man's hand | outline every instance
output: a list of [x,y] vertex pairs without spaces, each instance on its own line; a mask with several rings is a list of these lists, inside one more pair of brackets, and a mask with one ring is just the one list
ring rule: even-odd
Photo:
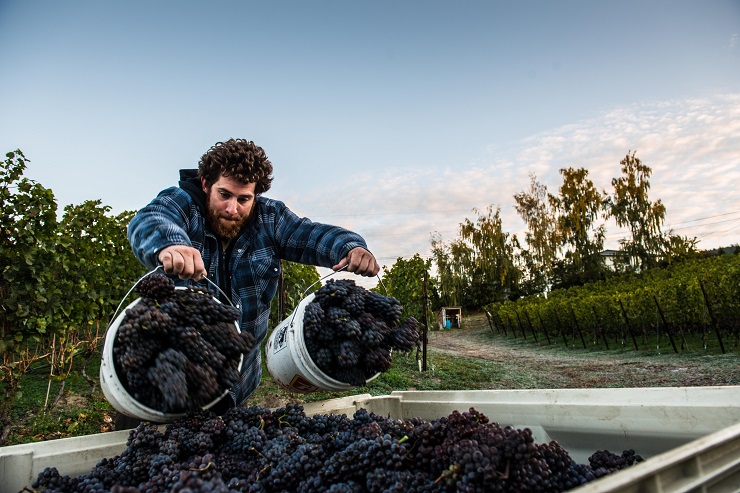
[[341,260],[338,264],[331,268],[336,271],[341,269],[346,266],[348,271],[366,277],[373,277],[377,275],[380,269],[380,267],[375,258],[369,251],[361,247],[357,247],[351,250],[350,250],[346,257]]
[[200,280],[206,277],[207,273],[200,252],[196,249],[192,247],[184,245],[172,245],[162,250],[158,255],[158,259],[162,264],[166,273],[176,275],[181,279],[187,279]]

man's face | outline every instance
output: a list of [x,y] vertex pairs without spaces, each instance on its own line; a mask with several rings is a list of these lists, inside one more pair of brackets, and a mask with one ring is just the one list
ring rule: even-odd
[[207,220],[209,225],[220,239],[229,240],[236,237],[244,223],[249,219],[253,209],[256,195],[255,191],[256,183],[245,184],[230,177],[221,176],[210,188],[206,187],[205,181],[201,179],[203,189],[207,197]]

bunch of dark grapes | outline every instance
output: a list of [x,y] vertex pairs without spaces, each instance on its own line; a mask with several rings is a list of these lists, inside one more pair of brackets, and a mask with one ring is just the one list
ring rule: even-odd
[[616,472],[642,460],[632,449],[617,455],[605,450],[596,451],[586,464],[577,463],[558,442],[536,443],[530,430],[498,425],[474,409],[427,421],[420,418],[398,420],[358,409],[353,416],[330,414],[305,415],[302,405],[289,404],[273,410],[257,406],[232,408],[221,417],[209,411],[197,410],[167,425],[166,429],[144,422],[130,432],[125,450],[117,456],[100,460],[88,474],[73,477],[62,475],[54,466],[43,470],[32,485],[35,491],[46,493],[94,492],[129,493],[153,492],[224,493],[249,493],[408,492],[412,493],[507,492],[557,493],[567,491],[606,475]]
[[589,459],[589,463],[597,478],[599,477],[613,473],[642,461],[644,459],[639,455],[637,455],[633,449],[623,450],[622,455],[618,455],[607,450],[600,450],[595,452]]
[[127,310],[118,328],[113,346],[113,360],[118,377],[131,396],[143,405],[164,413],[181,413],[200,408],[215,400],[239,380],[239,366],[243,356],[255,348],[255,340],[252,334],[239,331],[235,322],[240,318],[238,309],[218,302],[209,291],[198,287],[176,289],[173,280],[163,274],[153,273],[142,279],[136,289],[140,297],[139,302]]
[[165,301],[173,296],[175,291],[175,286],[174,281],[165,275],[160,273],[154,273],[143,278],[136,287],[136,291],[140,297],[150,299],[159,302]]
[[419,339],[419,322],[412,316],[401,322],[402,306],[397,299],[366,290],[351,280],[330,280],[316,291],[312,300],[305,306],[303,318],[304,342],[314,364],[327,375],[338,381],[355,386],[364,385],[368,379],[390,368],[392,350],[407,352],[417,347]]

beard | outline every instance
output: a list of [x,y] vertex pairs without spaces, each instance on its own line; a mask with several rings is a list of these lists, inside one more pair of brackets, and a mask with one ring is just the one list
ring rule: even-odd
[[242,217],[226,215],[210,207],[210,190],[207,194],[207,223],[219,239],[224,240],[230,240],[236,237],[245,223],[249,219],[250,213]]

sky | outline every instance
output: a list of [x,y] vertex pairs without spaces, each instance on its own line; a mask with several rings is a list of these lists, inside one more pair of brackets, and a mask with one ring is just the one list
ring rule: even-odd
[[[25,176],[52,190],[62,213],[64,207],[98,199],[115,214],[144,207],[160,190],[176,184],[180,168],[193,168],[213,143],[242,137],[264,148],[274,167],[274,184],[266,196],[284,201],[298,215],[352,229],[363,236],[383,267],[416,254],[429,258],[433,236],[448,244],[458,238],[460,224],[491,208],[500,208],[504,231],[523,239],[524,225],[515,210],[514,194],[528,190],[531,176],[557,195],[563,168],[586,168],[596,188],[612,193],[611,179],[620,177],[620,161],[632,152],[651,168],[649,198],[666,206],[665,230],[697,241],[702,249],[740,244],[740,0],[384,1],[221,1],[0,0],[0,151],[21,150],[30,161]],[[628,232],[607,221],[606,248],[616,248]]]

